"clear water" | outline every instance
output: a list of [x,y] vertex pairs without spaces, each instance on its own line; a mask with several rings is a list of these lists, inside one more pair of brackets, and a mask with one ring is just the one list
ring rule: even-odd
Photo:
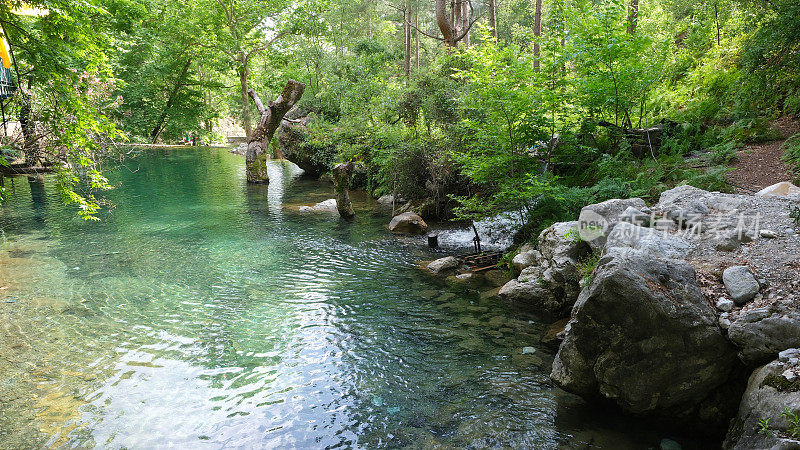
[[[274,163],[270,186],[246,187],[242,159],[218,148],[145,151],[108,172],[117,188],[106,195],[111,204],[96,223],[82,221],[62,205],[47,179],[44,187],[21,178],[6,181],[10,201],[0,209],[0,447],[209,448],[287,448],[414,447],[639,448],[656,447],[664,434],[609,413],[590,409],[580,399],[554,388],[548,379],[553,350],[539,343],[545,325],[483,293],[491,287],[448,286],[419,271],[414,262],[433,258],[418,239],[393,238],[384,227],[388,217],[374,210],[372,201],[356,197],[358,217],[354,223],[341,222],[336,215],[299,213],[296,206],[330,198],[331,187],[297,178],[292,166]],[[523,354],[523,347],[536,347],[536,352]]]

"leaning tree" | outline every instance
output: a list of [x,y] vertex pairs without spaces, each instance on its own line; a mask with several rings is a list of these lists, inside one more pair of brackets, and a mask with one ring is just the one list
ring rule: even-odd
[[252,89],[247,90],[261,116],[257,126],[249,140],[246,155],[246,162],[247,182],[255,184],[265,184],[270,182],[267,170],[268,149],[273,136],[280,125],[285,115],[301,98],[305,88],[305,84],[290,79],[280,95],[275,101],[270,101],[265,107],[257,93]]

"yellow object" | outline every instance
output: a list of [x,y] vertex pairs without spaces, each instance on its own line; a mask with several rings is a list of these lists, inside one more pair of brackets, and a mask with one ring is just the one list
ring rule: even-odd
[[9,69],[11,68],[11,59],[8,51],[9,45],[4,37],[0,41],[0,59],[2,59],[2,63],[4,68]]

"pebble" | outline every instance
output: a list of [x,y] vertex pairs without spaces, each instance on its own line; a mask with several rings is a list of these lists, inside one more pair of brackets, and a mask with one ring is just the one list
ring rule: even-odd
[[523,355],[530,354],[534,354],[536,351],[537,350],[533,347],[525,347],[522,349],[522,353]]
[[726,330],[731,326],[731,322],[728,318],[722,317],[720,317],[719,322],[719,324],[722,329]]
[[725,312],[732,311],[730,310],[734,307],[734,303],[733,301],[726,298],[720,298],[716,303],[716,308],[721,311]]
[[782,374],[783,377],[788,381],[794,381],[797,377],[797,376],[792,369],[786,369]]
[[773,231],[765,229],[760,231],[760,236],[764,238],[771,239],[777,238],[777,234]]

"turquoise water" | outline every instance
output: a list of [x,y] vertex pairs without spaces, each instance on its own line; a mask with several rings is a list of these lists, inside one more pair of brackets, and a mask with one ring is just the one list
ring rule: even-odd
[[242,159],[217,148],[146,151],[107,171],[114,186],[100,222],[83,222],[61,204],[47,179],[44,186],[19,178],[5,183],[11,198],[0,210],[0,322],[4,331],[0,344],[0,441],[3,447],[83,447],[270,448],[431,447],[640,448],[657,445],[662,435],[601,411],[589,409],[580,399],[554,388],[547,379],[554,350],[538,342],[545,326],[486,293],[491,286],[447,286],[416,269],[415,261],[434,258],[419,240],[392,237],[384,227],[388,217],[370,200],[356,196],[357,220],[348,224],[332,214],[298,213],[297,204],[312,204],[331,197],[331,187],[298,178],[294,167],[274,162],[270,186],[246,187]]

